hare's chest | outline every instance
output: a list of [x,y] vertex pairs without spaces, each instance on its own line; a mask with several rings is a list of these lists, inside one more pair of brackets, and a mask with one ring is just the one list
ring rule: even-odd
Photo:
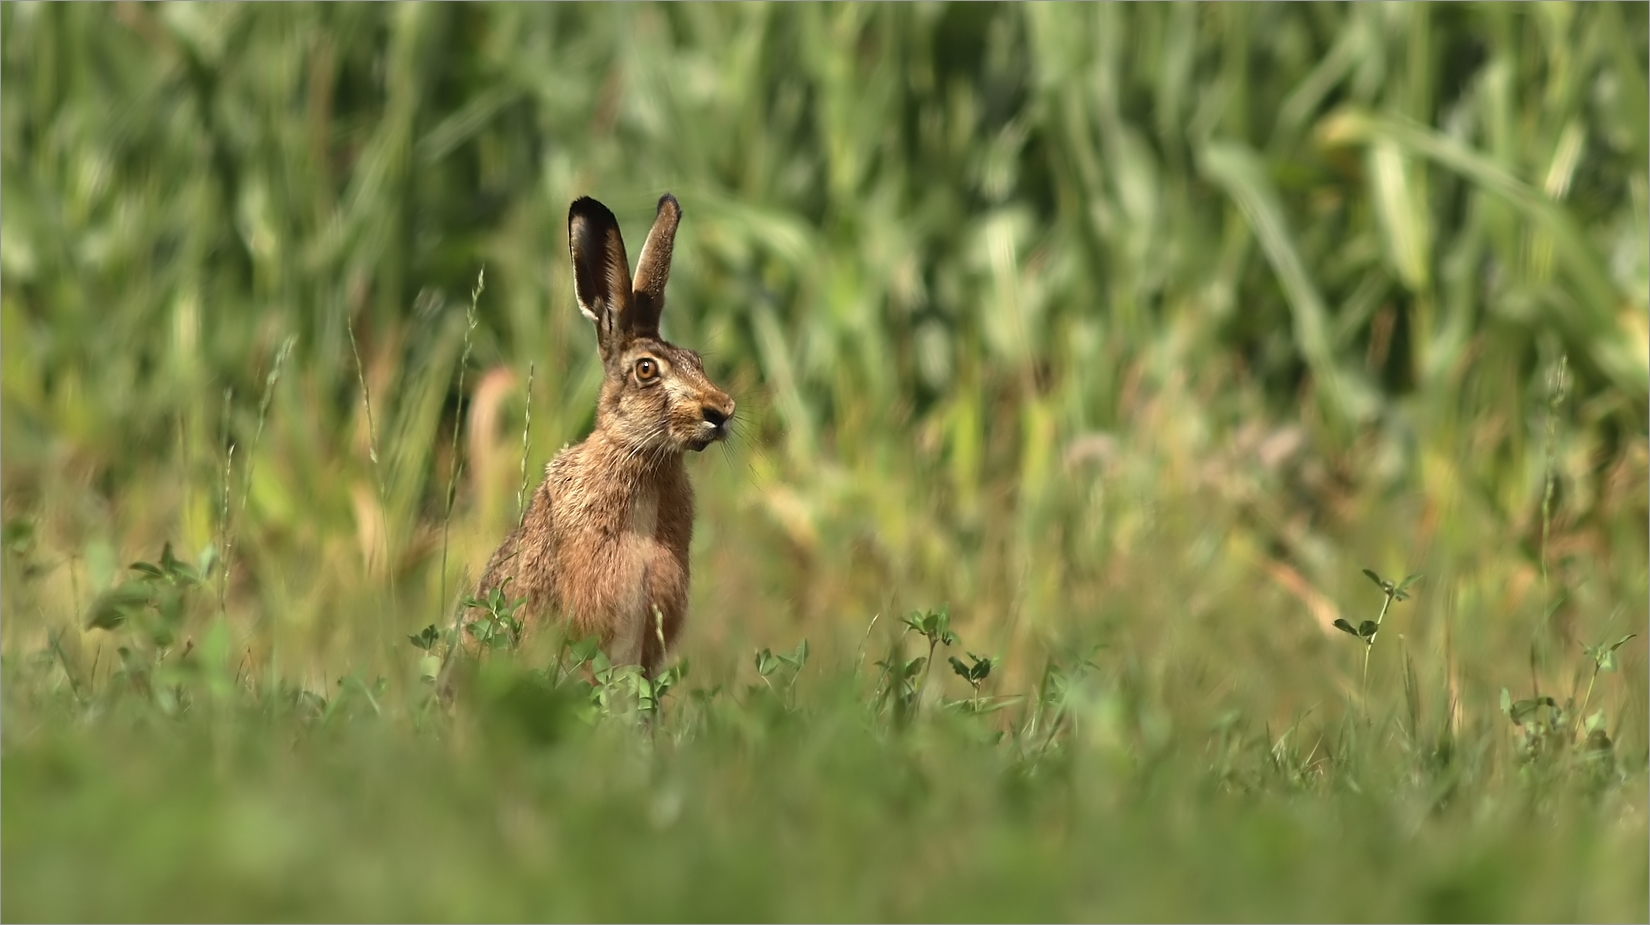
[[642,639],[653,618],[655,576],[650,575],[659,545],[658,536],[660,501],[657,489],[647,489],[638,492],[630,498],[625,510],[613,560],[612,613],[618,625],[610,656],[617,665],[640,661]]
[[627,542],[652,544],[657,537],[660,506],[659,491],[655,488],[646,488],[637,492],[630,498],[624,520],[624,526],[620,536]]

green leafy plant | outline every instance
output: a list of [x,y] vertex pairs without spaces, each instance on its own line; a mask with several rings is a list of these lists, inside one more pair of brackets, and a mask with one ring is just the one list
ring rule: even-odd
[[439,640],[439,632],[434,624],[429,624],[419,634],[409,634],[408,638],[410,643],[421,650],[430,651]]
[[907,632],[915,632],[928,642],[928,650],[922,661],[922,677],[918,684],[919,690],[925,682],[932,665],[934,653],[939,646],[950,646],[958,642],[957,637],[950,628],[950,618],[947,605],[943,605],[936,611],[914,612],[901,620],[907,626]]
[[1597,678],[1601,672],[1615,672],[1618,668],[1616,652],[1638,634],[1630,632],[1613,643],[1603,643],[1593,646],[1586,646],[1583,651],[1592,664],[1587,687],[1580,706],[1575,713],[1576,720],[1581,723],[1581,732],[1586,738],[1586,745],[1596,749],[1612,748],[1613,743],[1604,729],[1605,715],[1602,708],[1589,716],[1586,712],[1591,700]]
[[1552,696],[1540,694],[1514,701],[1504,687],[1500,696],[1500,708],[1520,732],[1520,755],[1527,761],[1555,753],[1569,738],[1568,712]]
[[655,717],[662,710],[664,698],[668,692],[680,684],[689,672],[690,662],[685,659],[680,659],[653,677],[641,677],[636,686],[639,708],[642,712]]
[[1500,708],[1519,731],[1520,756],[1527,762],[1553,757],[1566,752],[1580,740],[1581,756],[1586,760],[1604,761],[1613,754],[1614,743],[1607,731],[1607,717],[1603,708],[1587,714],[1599,673],[1617,671],[1617,651],[1638,634],[1630,633],[1613,642],[1582,647],[1591,665],[1587,687],[1579,706],[1572,695],[1561,704],[1552,696],[1534,692],[1530,698],[1514,700],[1505,687],[1500,692]]
[[591,709],[587,716],[591,723],[603,717],[634,713],[651,722],[662,710],[665,696],[687,676],[690,666],[686,659],[680,660],[650,679],[638,665],[615,666],[601,649],[598,636],[590,635],[577,640],[563,640],[558,649],[557,661],[546,672],[552,683],[558,686],[572,685],[585,691]]
[[409,634],[408,639],[413,646],[425,653],[419,660],[420,678],[432,682],[438,679],[441,668],[441,658],[432,651],[440,639],[440,632],[434,624],[429,624],[417,634]]
[[163,654],[175,643],[190,595],[209,580],[217,561],[216,547],[207,546],[193,564],[177,559],[169,542],[164,545],[158,562],[140,561],[131,564],[128,570],[137,573],[99,595],[90,606],[86,622],[88,628],[111,630],[130,624],[152,645],[157,655]]
[[598,650],[588,661],[591,679],[590,694],[592,704],[601,716],[615,716],[633,712],[649,722],[660,713],[665,695],[687,674],[687,662],[679,662],[652,678],[648,677],[639,665],[614,666],[606,655]]
[[1344,632],[1364,641],[1366,647],[1364,655],[1361,686],[1366,685],[1370,652],[1392,603],[1409,599],[1406,589],[1423,577],[1421,573],[1410,574],[1400,582],[1395,583],[1382,577],[1372,569],[1366,568],[1362,572],[1383,590],[1384,598],[1378,617],[1374,620],[1365,620],[1355,627],[1343,618],[1335,620],[1333,625]]
[[981,686],[990,675],[996,660],[988,656],[981,656],[971,652],[965,652],[970,660],[966,664],[955,656],[950,656],[948,660],[953,672],[969,684],[973,692],[971,700],[965,701],[973,712],[981,712]]
[[[951,630],[948,606],[942,605],[938,610],[914,611],[901,619],[905,629],[895,641],[888,655],[875,664],[882,669],[874,702],[879,707],[892,702],[896,720],[903,721],[914,715],[927,679],[934,653],[939,646],[950,646],[958,640]],[[901,644],[905,636],[914,632],[928,642],[926,654],[905,659]]]
[[486,650],[505,648],[513,649],[519,645],[523,625],[516,614],[525,603],[525,597],[510,599],[506,597],[506,589],[512,578],[506,577],[504,581],[490,590],[484,598],[467,596],[459,604],[465,611],[478,610],[482,612],[482,616],[465,624],[465,630]]
[[[797,678],[807,660],[809,651],[807,639],[803,639],[791,654],[776,654],[766,647],[755,652],[754,661],[755,669],[768,690],[780,693],[787,708],[794,706],[794,689]],[[781,682],[781,687],[775,689],[774,680],[777,676]]]

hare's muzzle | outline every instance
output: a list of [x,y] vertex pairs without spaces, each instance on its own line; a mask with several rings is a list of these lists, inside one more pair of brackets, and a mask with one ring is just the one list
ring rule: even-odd
[[732,399],[723,396],[720,402],[704,403],[701,408],[702,421],[700,425],[701,434],[694,442],[693,448],[697,451],[701,451],[714,441],[726,439],[729,433],[730,425],[735,409],[735,404]]

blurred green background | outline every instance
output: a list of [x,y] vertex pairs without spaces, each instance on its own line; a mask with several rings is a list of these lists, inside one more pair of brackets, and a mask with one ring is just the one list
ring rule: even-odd
[[[5,918],[1646,918],[1644,638],[1595,679],[1586,647],[1645,630],[1650,480],[1650,25],[1644,4],[6,4],[0,11],[0,443],[3,447]],[[601,371],[567,271],[566,204],[588,193],[611,205],[636,249],[663,191],[684,205],[664,334],[696,350],[740,405],[740,439],[689,463],[699,491],[692,613],[679,653],[693,668],[650,758],[613,730],[572,749],[503,745],[484,715],[433,713],[407,634],[443,626],[556,449],[588,432]],[[967,649],[1000,657],[990,693],[1026,699],[994,715],[1007,746],[936,726],[897,736],[860,714],[900,615],[945,604]],[[168,543],[191,563],[209,548],[220,565],[180,611],[174,640],[85,627],[94,599]],[[1582,700],[1614,742],[1610,774],[1532,770],[1498,698]],[[1086,664],[1078,723],[1030,754],[1023,750],[1052,664]],[[1424,576],[1369,650],[1331,625],[1374,618],[1383,598],[1361,569]],[[813,651],[783,709],[754,700],[753,650]],[[132,678],[192,657],[205,674],[149,689]],[[73,884],[92,866],[107,880],[99,898]],[[969,692],[939,669],[930,699]]]

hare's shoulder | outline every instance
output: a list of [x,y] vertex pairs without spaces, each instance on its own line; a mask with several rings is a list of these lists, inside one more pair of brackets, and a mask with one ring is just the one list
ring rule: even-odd
[[565,446],[545,467],[544,476],[530,498],[519,522],[513,526],[488,561],[480,587],[484,594],[508,577],[514,580],[516,590],[544,589],[553,584],[552,572],[557,555],[558,539],[557,510],[562,504],[557,487],[566,483],[570,448]]

